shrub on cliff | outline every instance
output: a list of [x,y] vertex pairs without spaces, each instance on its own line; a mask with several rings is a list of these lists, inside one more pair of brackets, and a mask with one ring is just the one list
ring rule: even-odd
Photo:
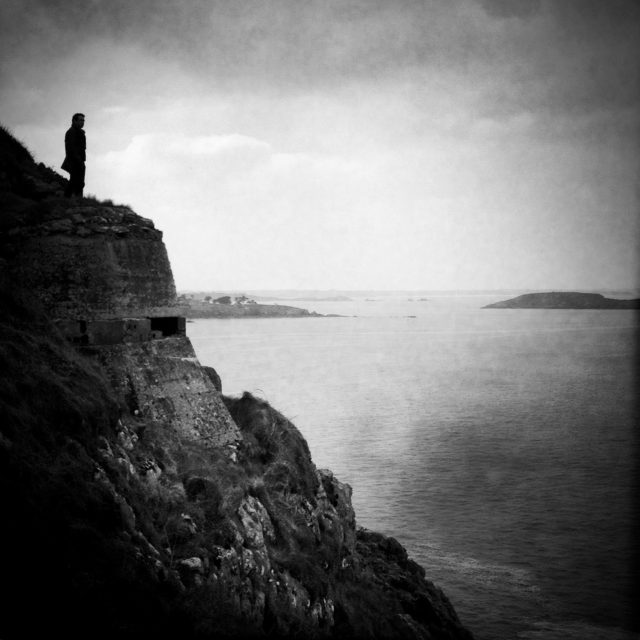
[[256,398],[246,391],[240,398],[224,398],[227,407],[243,434],[244,441],[240,452],[250,474],[262,475],[279,485],[279,489],[302,495],[311,500],[317,491],[318,483],[307,442],[295,426],[266,402]]

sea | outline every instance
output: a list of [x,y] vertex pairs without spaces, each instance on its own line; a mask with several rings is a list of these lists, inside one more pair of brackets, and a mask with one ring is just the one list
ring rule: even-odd
[[308,441],[314,463],[352,486],[357,524],[397,538],[451,600],[462,621],[478,640],[628,640],[640,638],[633,621],[639,592],[637,485],[638,440],[637,363],[640,317],[634,310],[596,310],[482,309],[484,305],[509,297],[498,293],[472,295],[427,293],[415,297],[387,293],[342,301],[279,301],[337,317],[212,319],[189,321],[187,331],[201,363],[214,367],[222,378],[223,393],[234,396],[248,391],[270,403],[294,423]]

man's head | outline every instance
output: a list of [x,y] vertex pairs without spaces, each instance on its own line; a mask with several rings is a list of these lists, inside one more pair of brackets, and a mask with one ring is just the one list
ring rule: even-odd
[[83,128],[85,120],[85,115],[81,113],[77,113],[73,115],[72,120],[72,125],[79,128]]

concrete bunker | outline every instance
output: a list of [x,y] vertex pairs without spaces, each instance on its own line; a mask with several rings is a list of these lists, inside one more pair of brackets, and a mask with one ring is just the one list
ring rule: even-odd
[[184,317],[176,316],[167,316],[165,317],[153,317],[149,319],[151,331],[156,333],[160,333],[161,337],[178,336],[182,336],[186,335],[186,321]]
[[152,317],[111,319],[103,320],[57,320],[57,326],[69,341],[79,346],[104,345],[145,342],[151,340],[186,335],[186,321],[184,317],[168,316],[164,317]]

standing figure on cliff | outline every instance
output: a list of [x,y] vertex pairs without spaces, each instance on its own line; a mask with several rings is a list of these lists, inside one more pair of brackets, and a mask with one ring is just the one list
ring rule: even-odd
[[86,140],[85,132],[83,130],[85,119],[84,113],[75,113],[72,118],[72,124],[65,134],[65,158],[61,168],[70,174],[69,182],[65,192],[65,197],[77,196],[82,197],[85,180]]

